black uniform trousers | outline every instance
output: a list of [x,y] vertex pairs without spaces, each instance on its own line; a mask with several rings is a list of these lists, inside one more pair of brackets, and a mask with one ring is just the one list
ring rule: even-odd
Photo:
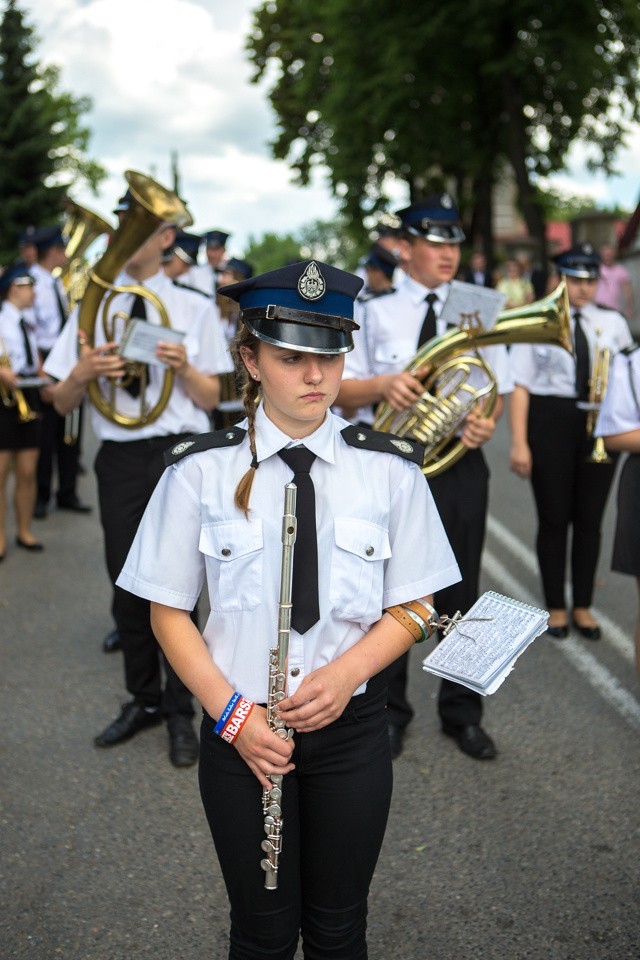
[[537,509],[538,527],[536,546],[545,602],[550,608],[561,609],[566,607],[565,586],[569,529],[572,528],[571,561],[572,605],[577,608],[591,606],[601,539],[601,523],[614,476],[618,455],[612,454],[612,464],[595,463],[588,461],[595,442],[586,431],[587,413],[577,408],[575,399],[530,395],[528,422],[528,440],[532,456],[532,486]]
[[51,403],[42,402],[42,422],[40,451],[37,470],[37,500],[48,505],[51,498],[54,469],[54,461],[57,468],[58,480],[56,495],[59,504],[67,503],[75,498],[78,472],[79,450],[79,437],[72,443],[65,443],[65,417],[59,415]]
[[[104,441],[95,460],[95,471],[97,475],[101,523],[103,528],[106,565],[114,588],[112,611],[123,649],[126,687],[136,702],[147,707],[161,707],[163,715],[184,714],[192,717],[194,712],[190,693],[163,656],[151,628],[149,602],[116,586],[116,580],[122,569],[147,504],[165,467],[163,453],[187,434],[176,436],[164,436],[129,442]],[[162,662],[166,673],[166,685],[162,690]]]
[[[462,575],[462,580],[436,593],[434,597],[434,605],[439,614],[454,615],[458,610],[465,613],[478,598],[481,557],[484,542],[488,501],[489,470],[481,449],[468,450],[465,455],[440,475],[429,479],[428,483]],[[479,694],[451,681],[442,679],[439,692],[438,711],[443,725],[450,729],[459,729],[471,724],[479,724],[482,716],[482,699]],[[403,729],[410,723],[414,713],[406,694],[409,653],[406,653],[387,668],[389,690],[388,717],[390,722]]]
[[383,673],[371,679],[364,694],[352,698],[341,717],[319,731],[295,735],[294,770],[283,778],[282,819],[282,850],[279,857],[277,890],[264,890],[261,844],[265,836],[261,786],[235,748],[212,733],[215,721],[205,713],[202,724],[199,772],[201,795],[229,897],[231,922],[229,960],[293,960],[301,932],[305,960],[366,960],[367,897],[386,828],[392,789],[392,770],[385,708],[386,690]]

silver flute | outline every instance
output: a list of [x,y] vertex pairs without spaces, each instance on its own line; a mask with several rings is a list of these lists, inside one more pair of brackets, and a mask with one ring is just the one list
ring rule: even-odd
[[[278,612],[277,646],[270,649],[269,658],[267,721],[271,730],[283,740],[293,738],[293,730],[287,729],[284,722],[277,714],[277,706],[286,696],[288,657],[291,622],[294,547],[296,538],[297,523],[295,514],[297,489],[295,483],[286,483],[285,489],[284,513],[282,527],[282,551],[280,589]],[[277,890],[279,858],[281,853],[283,824],[281,803],[283,775],[273,774],[268,777],[272,787],[263,789],[262,803],[266,838],[260,844],[265,855],[260,864],[265,873],[264,889]]]

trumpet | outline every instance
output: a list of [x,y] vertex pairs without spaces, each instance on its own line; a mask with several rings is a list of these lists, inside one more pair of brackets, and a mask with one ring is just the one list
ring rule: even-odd
[[[607,389],[611,355],[611,351],[607,348],[602,348],[597,342],[589,382],[589,395],[587,404],[578,404],[584,409],[588,410],[586,427],[588,436],[593,437],[599,411]],[[612,459],[607,454],[603,438],[599,437],[594,439],[594,444],[588,461],[594,463],[611,463]],[[596,334],[599,338],[603,330],[597,328]]]
[[[8,388],[0,377],[0,399],[6,408],[10,408],[17,407],[19,423],[28,423],[38,418],[38,416],[30,407],[26,399],[23,391],[18,387]],[[0,337],[0,366],[11,371],[11,363],[4,343]]]

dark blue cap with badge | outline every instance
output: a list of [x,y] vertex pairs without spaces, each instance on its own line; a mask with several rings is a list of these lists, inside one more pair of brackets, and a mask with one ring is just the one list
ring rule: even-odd
[[178,230],[174,244],[172,245],[171,252],[177,256],[186,264],[190,266],[196,263],[199,250],[203,239],[202,236]]
[[353,319],[354,301],[363,284],[362,278],[318,261],[306,260],[217,289],[219,293],[239,302],[241,310],[240,318],[257,338],[271,344],[300,351],[327,354],[347,353],[353,348],[353,330],[359,328]]
[[364,262],[365,266],[369,266],[381,270],[388,278],[392,277],[398,264],[398,260],[392,252],[380,244],[376,243],[372,248],[368,256]]
[[203,235],[207,246],[214,247],[224,247],[230,235],[231,234],[218,229],[208,231]]
[[552,260],[556,265],[560,273],[572,277],[584,279],[598,279],[601,259],[591,243],[586,242],[577,245],[552,257]]
[[12,267],[7,267],[5,271],[0,275],[0,294],[5,294],[14,282],[19,285],[32,285],[36,282],[24,266],[14,266]]
[[29,226],[19,234],[18,239],[18,246],[23,246],[34,243],[34,239],[33,239],[37,232],[35,226]]
[[32,236],[31,243],[32,241],[40,252],[54,246],[66,247],[66,242],[63,236],[60,226],[58,224],[45,227],[38,228]]
[[405,230],[415,236],[420,236],[432,242],[447,243],[462,243],[465,238],[458,210],[452,198],[446,191],[418,201],[403,209],[396,212]]

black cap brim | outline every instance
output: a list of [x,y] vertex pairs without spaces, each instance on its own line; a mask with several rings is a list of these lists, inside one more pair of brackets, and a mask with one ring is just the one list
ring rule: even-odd
[[279,347],[292,349],[297,351],[330,355],[347,353],[353,349],[353,339],[351,331],[332,329],[327,327],[273,320],[265,318],[258,318],[244,319],[245,325],[258,339]]

